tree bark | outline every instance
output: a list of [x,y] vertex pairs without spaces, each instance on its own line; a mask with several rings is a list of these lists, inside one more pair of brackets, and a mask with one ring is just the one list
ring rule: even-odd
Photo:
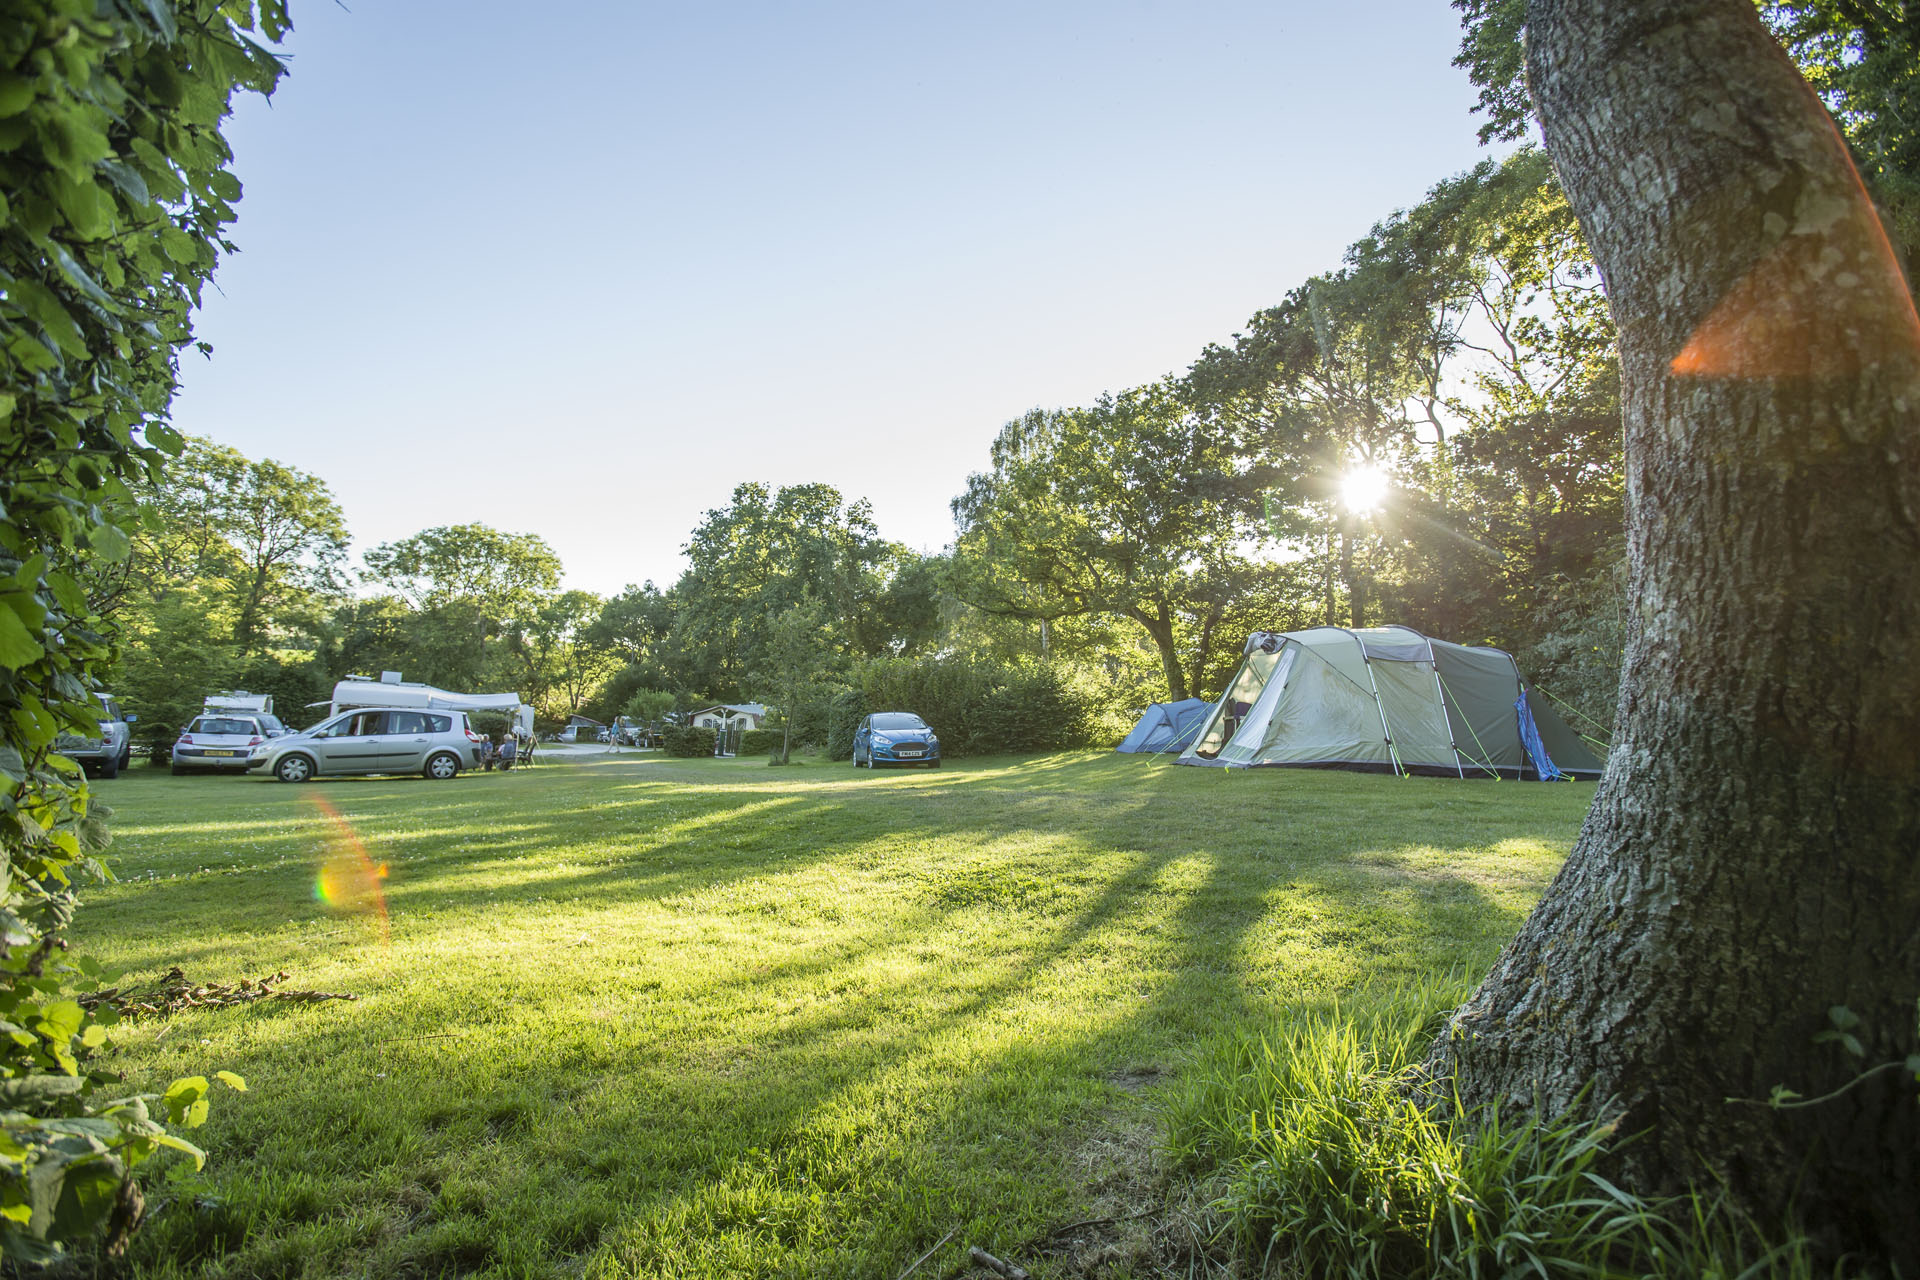
[[1172,621],[1163,605],[1159,613],[1152,614],[1142,610],[1131,611],[1129,615],[1145,629],[1157,648],[1163,667],[1163,673],[1167,683],[1170,701],[1181,701],[1189,697],[1184,673],[1180,660]]
[[[1631,623],[1614,747],[1591,814],[1567,864],[1486,981],[1432,1046],[1429,1071],[1453,1076],[1464,1104],[1563,1112],[1580,1105],[1614,1109],[1633,1133],[1622,1172],[1644,1191],[1723,1181],[1738,1203],[1776,1222],[1790,1206],[1831,1248],[1865,1250],[1914,1273],[1920,1262],[1920,1109],[1911,1072],[1885,1070],[1826,1103],[1787,1111],[1763,1105],[1777,1084],[1814,1097],[1920,1048],[1920,525],[1920,318],[1834,126],[1744,0],[1532,0],[1528,14],[1528,76],[1549,148],[1605,278],[1620,334],[1627,452]],[[1859,1016],[1862,1057],[1816,1041],[1836,1005]]]
[[1341,575],[1349,595],[1349,625],[1355,629],[1364,627],[1367,601],[1367,585],[1364,579],[1364,570],[1357,569],[1355,563],[1357,536],[1354,531],[1355,517],[1347,516],[1343,520],[1340,532],[1340,553]]

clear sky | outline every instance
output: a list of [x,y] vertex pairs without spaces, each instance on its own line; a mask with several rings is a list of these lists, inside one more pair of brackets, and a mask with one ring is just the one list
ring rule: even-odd
[[1452,65],[1458,16],[1441,0],[1231,3],[592,3],[552,8],[486,0],[300,0],[289,77],[271,104],[245,102],[228,128],[245,188],[235,239],[198,323],[215,356],[186,356],[177,426],[318,474],[341,500],[359,550],[433,525],[477,521],[542,536],[563,556],[570,585],[611,593],[627,582],[675,580],[688,531],[739,482],[826,483],[873,502],[883,535],[931,551],[952,537],[949,505],[1003,423],[1032,407],[1071,405],[1178,370],[1307,276],[1330,267],[1367,226],[1478,159],[1470,84]]

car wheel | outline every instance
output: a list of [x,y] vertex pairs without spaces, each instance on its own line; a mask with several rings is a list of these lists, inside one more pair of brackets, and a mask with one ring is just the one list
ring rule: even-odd
[[282,758],[275,767],[274,772],[279,781],[287,783],[302,783],[311,779],[314,772],[314,766],[311,758],[298,754],[292,754]]
[[928,762],[928,767],[932,769],[937,769],[941,767],[941,761],[936,758]]
[[187,771],[176,763],[170,766],[170,772],[172,776],[183,776]]
[[445,780],[453,778],[460,770],[459,762],[453,754],[443,752],[434,755],[427,761],[424,772],[426,777],[437,780]]

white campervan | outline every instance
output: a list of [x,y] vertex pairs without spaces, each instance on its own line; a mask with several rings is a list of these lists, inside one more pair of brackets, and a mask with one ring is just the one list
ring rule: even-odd
[[531,734],[535,709],[522,701],[517,693],[471,694],[449,691],[421,683],[402,681],[399,672],[388,671],[375,680],[364,676],[350,676],[335,685],[331,704],[314,704],[329,706],[329,716],[356,708],[392,708],[475,712],[488,711],[507,714],[519,734]]

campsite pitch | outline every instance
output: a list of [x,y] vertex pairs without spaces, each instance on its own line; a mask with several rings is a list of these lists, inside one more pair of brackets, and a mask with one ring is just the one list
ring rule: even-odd
[[[1163,1171],[1155,1109],[1210,1044],[1359,988],[1487,967],[1570,848],[1593,787],[1302,772],[1183,769],[1103,752],[1034,758],[952,762],[941,772],[857,773],[844,765],[664,760],[630,754],[557,759],[526,774],[338,781],[295,787],[247,779],[175,779],[144,768],[98,789],[115,811],[114,884],[91,892],[81,943],[140,987],[178,965],[193,982],[223,982],[287,971],[287,985],[359,998],[185,1010],[116,1029],[130,1089],[227,1068],[247,1077],[251,1092],[223,1095],[199,1139],[212,1159],[154,1185],[132,1270],[144,1276],[893,1276],[952,1231],[920,1274],[957,1275],[972,1244],[1044,1276],[1077,1273],[1057,1228],[1091,1218],[1157,1214],[1180,1192]],[[1109,1275],[1135,1265],[1109,1249]]]

